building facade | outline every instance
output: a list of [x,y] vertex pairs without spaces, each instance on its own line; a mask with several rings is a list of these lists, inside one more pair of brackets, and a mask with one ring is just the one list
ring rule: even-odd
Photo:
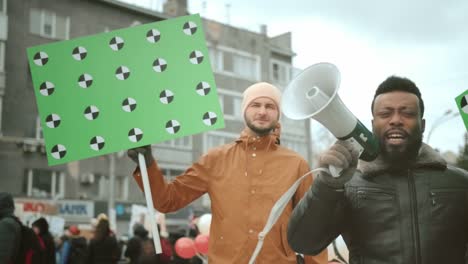
[[[130,176],[135,166],[124,152],[73,162],[64,165],[48,166],[26,53],[27,47],[101,33],[187,14],[187,0],[167,0],[162,10],[151,10],[113,0],[0,0],[0,190],[10,192],[18,199],[40,202],[69,201],[68,204],[81,201],[95,212],[85,212],[92,215],[109,212],[105,205],[117,208],[126,208],[133,203],[144,204],[144,196]],[[177,139],[153,145],[153,151],[166,178],[170,179],[181,173],[204,152],[215,146],[229,142],[237,138],[244,125],[241,115],[242,91],[251,84],[260,81],[268,81],[283,89],[293,75],[292,60],[294,53],[291,48],[291,37],[290,32],[270,38],[264,25],[258,33],[204,18],[204,28],[211,61],[226,124],[225,129]],[[300,122],[289,120],[282,116],[282,143],[298,152],[310,162],[310,138],[309,121]],[[209,199],[205,196],[193,203],[190,207],[203,211],[209,210]],[[125,223],[129,212],[116,209],[118,228],[126,231]],[[119,215],[123,221],[119,225]],[[89,206],[90,202],[97,205]]]

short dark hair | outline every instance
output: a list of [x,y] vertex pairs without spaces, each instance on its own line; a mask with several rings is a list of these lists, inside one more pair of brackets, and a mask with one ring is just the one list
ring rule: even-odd
[[419,89],[414,82],[407,78],[395,76],[390,76],[384,81],[379,85],[375,93],[371,106],[371,111],[373,114],[373,108],[375,100],[378,95],[390,92],[397,91],[402,91],[414,94],[418,97],[419,101],[419,106],[421,115],[421,119],[424,114],[424,103]]

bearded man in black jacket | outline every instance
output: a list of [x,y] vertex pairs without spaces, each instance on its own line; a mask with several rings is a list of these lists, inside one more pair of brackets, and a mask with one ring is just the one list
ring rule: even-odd
[[346,141],[338,141],[319,157],[319,166],[327,168],[331,165],[345,169],[338,178],[325,173],[319,173],[316,180],[292,214],[288,229],[288,240],[293,250],[306,254],[317,254],[333,241],[338,235],[342,235],[349,250],[351,264],[428,264],[435,263],[465,264],[466,247],[468,240],[468,173],[461,169],[448,165],[438,152],[422,142],[425,127],[424,112],[424,104],[418,87],[410,79],[392,76],[378,86],[371,106],[373,132],[380,144],[380,153],[377,159],[371,162],[358,161],[358,151]]

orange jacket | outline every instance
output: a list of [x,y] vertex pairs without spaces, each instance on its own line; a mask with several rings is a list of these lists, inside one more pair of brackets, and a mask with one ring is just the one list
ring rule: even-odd
[[[210,228],[209,253],[209,263],[219,264],[232,263],[239,264],[248,263],[258,241],[257,235],[264,227],[274,204],[279,198],[297,179],[309,171],[308,163],[296,153],[279,145],[275,144],[277,138],[274,134],[262,137],[252,137],[243,132],[240,138],[234,142],[210,150],[182,174],[178,176],[170,183],[165,182],[156,162],[149,165],[148,172],[154,205],[157,210],[165,213],[177,210],[184,207],[205,193],[209,194],[211,201],[212,220]],[[295,254],[288,244],[286,234],[288,221],[294,207],[299,201],[312,183],[312,177],[308,177],[303,182],[278,220],[266,237],[261,251],[255,263],[297,263]],[[327,254],[326,250],[316,257],[306,257],[306,263],[327,263]],[[142,189],[142,182],[138,168],[133,175]]]

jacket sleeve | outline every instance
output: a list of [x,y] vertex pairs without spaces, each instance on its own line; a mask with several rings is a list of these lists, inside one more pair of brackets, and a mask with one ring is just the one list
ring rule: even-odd
[[[311,172],[301,183],[293,197],[293,206],[296,206],[303,197],[312,184],[313,182],[313,176]],[[298,177],[296,178],[299,178],[306,174],[306,173],[310,172],[310,168],[306,161],[301,159],[301,161],[298,170]]]
[[[147,169],[154,207],[159,211],[165,213],[176,211],[184,207],[208,191],[208,183],[210,168],[211,168],[209,160],[214,158],[207,154],[195,163],[182,174],[178,176],[171,182],[166,182],[155,160]],[[133,176],[141,190],[143,190],[141,174],[138,167],[133,174]]]
[[[313,175],[309,174],[302,182],[295,194],[293,198],[293,202],[294,206],[298,205],[300,201],[311,187],[313,180]],[[327,247],[318,254],[313,256],[311,255],[304,255],[304,259],[306,264],[324,264],[328,263],[328,254]],[[298,171],[299,177],[309,172],[310,172],[310,168],[305,160],[302,160]]]
[[316,255],[327,248],[328,245],[341,233],[341,229],[344,219],[344,195],[343,190],[334,189],[323,183],[319,176],[304,197],[294,209],[288,225],[288,241],[291,247],[297,252],[309,255]]

